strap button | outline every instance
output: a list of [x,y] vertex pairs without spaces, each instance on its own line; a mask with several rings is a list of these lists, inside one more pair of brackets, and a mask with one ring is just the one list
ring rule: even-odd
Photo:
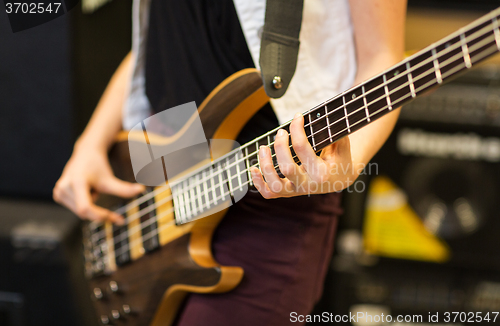
[[272,84],[275,89],[281,89],[283,85],[282,82],[281,77],[279,76],[274,76],[273,81],[272,79]]

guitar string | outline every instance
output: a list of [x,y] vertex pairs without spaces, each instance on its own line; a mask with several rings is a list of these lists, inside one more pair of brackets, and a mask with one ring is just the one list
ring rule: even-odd
[[[354,101],[366,96],[372,92],[379,90],[384,87],[388,84],[396,79],[409,76],[408,74],[418,69],[424,65],[429,63],[441,57],[451,51],[458,49],[457,42],[453,46],[449,46],[443,50],[439,52],[439,57],[435,58],[429,58],[412,67],[401,74],[395,76],[387,81],[382,85],[369,91],[354,99],[346,103],[344,106],[349,104]],[[494,31],[496,29],[495,25],[490,31],[489,27],[494,23],[489,23],[488,25],[468,36],[469,37],[476,35],[482,32],[486,29],[489,30],[478,37],[465,42],[471,42],[487,34]],[[243,161],[254,155],[258,151],[255,151],[232,164],[233,166],[238,163]],[[427,76],[427,72],[431,71],[435,71],[435,67],[434,69],[429,69],[423,77],[422,74],[413,80],[416,81]],[[142,202],[154,197],[158,192],[155,194],[151,194],[154,192],[149,192],[149,194],[145,195],[149,198],[144,198]],[[312,121],[304,126],[305,127],[315,123],[319,120],[324,119],[325,116],[319,118]],[[130,206],[134,207],[135,202],[131,202],[120,209],[127,208]],[[328,113],[328,115],[331,115],[344,107],[342,106]],[[370,105],[384,97],[388,96],[384,95],[370,102]],[[323,131],[327,127],[324,127],[319,131],[307,137],[309,138],[313,136],[319,132]],[[272,131],[264,135],[259,138],[260,139],[267,137],[268,134],[274,132]],[[462,54],[457,54],[451,58],[462,57]],[[346,118],[346,116],[329,125],[334,124]],[[359,109],[350,113],[348,116],[353,114],[359,111]],[[475,51],[471,46],[469,50],[471,52]],[[389,95],[398,90],[396,89],[391,91]],[[215,174],[217,175],[224,172],[222,171]],[[165,191],[162,189],[157,189],[161,192]],[[444,62],[443,62],[441,67],[445,67]],[[495,41],[495,35],[493,35],[493,41]],[[249,144],[247,144],[241,148],[249,146]],[[275,142],[268,144],[268,146],[272,145]],[[94,231],[99,226],[93,228]],[[347,92],[345,92],[340,95],[343,95]],[[216,164],[220,162],[213,162]],[[198,186],[194,184],[193,187]],[[477,44],[473,45],[477,47]],[[450,60],[450,59],[446,60],[445,62]],[[408,85],[404,85],[405,88]],[[484,43],[485,40],[481,41]],[[119,210],[115,211],[118,213]],[[490,36],[487,40],[491,38]]]
[[[498,29],[498,22],[496,27],[493,20],[497,17],[489,18],[486,15],[484,19],[486,21],[492,21],[486,26],[465,38],[466,43],[471,42],[480,37],[485,35],[490,32],[494,32],[497,27]],[[373,92],[378,90],[394,80],[409,73],[436,59],[431,57],[421,62],[405,72],[407,73],[400,76],[395,76],[379,87],[371,90],[362,95],[366,96],[372,92]],[[143,202],[148,200],[157,195],[150,192],[149,194],[146,194],[147,199],[141,197],[135,200],[140,202],[132,202],[114,212],[121,214],[125,213],[125,211],[134,206],[138,205]],[[446,54],[449,52],[459,48],[462,45],[457,42],[450,46],[439,52],[440,55]],[[477,35],[486,29],[488,29],[488,31],[480,36],[469,41],[466,39]],[[304,126],[304,128],[316,122],[318,119],[312,121]],[[358,98],[349,101],[345,105],[349,104],[355,100],[360,99]],[[342,106],[335,110],[329,113],[333,113],[338,110],[342,108]],[[165,190],[161,189],[162,188],[154,190],[161,192]],[[260,137],[261,139],[265,137],[270,133],[268,133]],[[92,230],[99,227],[91,225]],[[490,31],[490,25],[493,25],[493,29]],[[314,109],[305,112],[304,114],[307,114]],[[242,146],[246,148],[249,144]],[[494,14],[491,12],[490,16]],[[447,42],[442,41],[443,44]],[[342,96],[345,92],[341,94]]]
[[[122,254],[132,246],[134,246],[138,243],[143,242],[148,240],[175,222],[175,219],[165,225],[144,235],[143,235],[141,239],[136,239],[126,245],[121,247],[115,251],[115,256],[118,256]],[[420,91],[430,85],[434,84],[434,80],[432,80],[416,89]],[[394,105],[402,101],[411,94],[407,94],[394,102]],[[386,109],[390,106],[387,105],[370,115],[371,116],[375,115],[381,111]],[[169,210],[161,214],[160,219],[164,216],[173,212],[172,207]],[[450,76],[453,72],[451,70],[442,75],[445,78]],[[157,221],[153,219],[151,219],[144,228]],[[241,188],[250,182],[247,181],[237,188]],[[141,225],[144,226],[145,223],[134,227],[134,230]],[[462,68],[461,66],[457,66],[452,69]],[[106,255],[103,255],[103,259],[108,257],[107,253]],[[224,195],[229,195],[229,192]],[[221,199],[224,194],[221,194]],[[346,130],[345,128],[341,133]],[[491,52],[493,53],[497,51]],[[116,239],[114,242],[116,243]]]
[[[145,212],[146,213],[152,211],[153,204],[143,209],[129,217],[133,220],[137,219],[137,215],[143,216]],[[203,178],[202,180],[197,183],[189,184],[186,188],[182,188],[181,192],[192,190],[196,187],[201,185],[205,182]],[[223,180],[226,182],[232,182],[232,180],[246,174],[248,172],[245,170],[231,177],[227,180]],[[332,123],[313,133],[312,136],[313,136],[321,132],[345,118],[343,118]],[[462,57],[461,53],[454,56],[442,63],[442,67],[446,67],[446,62],[452,60],[455,62],[455,58]],[[409,85],[409,82],[406,82],[395,89],[391,91],[389,95]],[[196,197],[192,197],[186,204],[191,204],[194,208],[196,205]],[[233,165],[236,163],[243,161],[249,157],[254,155],[257,152],[252,152],[254,153],[248,155],[232,164]],[[166,201],[171,199],[173,197],[168,197],[155,205],[162,205]],[[347,115],[349,116],[358,112],[365,108],[361,107]],[[370,102],[370,104],[377,101],[387,96],[384,95]],[[317,146],[326,141],[330,140],[332,139],[328,138],[315,145]],[[219,185],[214,186],[216,187],[210,187],[207,191],[211,191]],[[429,69],[427,72],[431,71],[435,73],[435,69]],[[353,126],[365,120],[366,118],[357,122]],[[421,78],[425,77],[430,74],[423,75],[422,73]],[[478,47],[482,47],[482,44],[478,43]],[[197,197],[204,197],[201,193]],[[224,171],[219,172],[215,174],[218,175]],[[340,133],[345,131],[347,129],[343,129]],[[486,39],[481,42],[487,41],[490,39]],[[420,79],[417,78],[413,81],[417,81]],[[471,48],[471,53],[475,50]],[[203,210],[203,206],[200,211],[201,213]],[[256,166],[259,164],[255,164],[251,166]],[[446,77],[447,77],[451,74],[448,73]],[[212,177],[209,179],[204,179],[209,181]],[[269,145],[270,147],[274,142]],[[374,114],[370,114],[370,118],[371,116]],[[276,155],[274,153],[273,157]],[[207,208],[210,203],[208,203]],[[93,235],[94,237],[97,233]]]
[[[115,257],[123,254],[132,247],[150,239],[164,230],[165,228],[174,224],[175,220],[171,220],[166,226],[160,226],[159,228],[155,229],[144,235],[143,235],[141,239],[136,239],[129,243],[121,246],[115,252]],[[371,116],[376,114],[383,110],[388,109],[388,104],[374,113],[369,116]],[[434,81],[429,81],[427,84],[423,85],[417,89],[419,91],[424,88],[429,84],[434,83]],[[171,208],[161,216],[163,217],[166,214],[171,214],[174,210]],[[153,219],[149,219],[152,221],[146,224],[149,225],[157,221]],[[396,104],[404,99],[403,97],[393,103]],[[239,188],[249,183],[248,181],[244,183]],[[107,255],[104,255],[102,259],[107,258]],[[227,196],[230,193],[226,193]],[[130,233],[133,230],[129,230]],[[343,131],[348,130],[344,129]],[[116,239],[115,242],[116,244]]]
[[[436,68],[432,68],[421,74],[415,78],[414,77],[412,82],[406,82],[394,89],[390,91],[388,95],[391,95],[411,84],[436,72]],[[440,68],[446,68],[449,63],[456,63],[456,59],[460,59],[463,58],[463,54],[459,53],[440,63]],[[225,166],[225,168],[229,168],[251,157],[256,156],[257,150]],[[334,125],[346,119],[345,116],[329,124],[321,129],[306,137],[309,138],[319,133],[324,131],[329,127]],[[182,189],[188,191],[193,189],[206,180],[210,180],[210,178],[207,178],[200,180],[196,183],[189,184],[187,187]],[[480,48],[494,40],[488,38],[475,45],[476,47]],[[387,98],[387,93],[367,103],[367,107],[384,98]],[[349,113],[347,117],[351,116],[356,113],[365,109],[365,104],[359,108]],[[326,115],[325,115],[311,122],[312,125],[319,120],[323,120]],[[328,137],[316,145],[316,146],[326,141],[331,140],[332,137]],[[359,100],[367,94],[363,94],[355,99]],[[470,47],[471,52],[477,50],[473,47]],[[265,146],[270,146],[274,144],[273,141]],[[360,120],[353,125],[353,126],[363,121],[365,120]],[[260,165],[257,163],[250,166],[252,167]],[[237,175],[230,178],[231,180],[239,176]],[[242,174],[247,172],[247,170],[239,172]],[[336,111],[332,111],[327,115],[330,115]],[[186,178],[187,179],[192,178],[192,175]],[[271,157],[275,157],[274,153]],[[309,125],[306,123],[305,127]],[[449,77],[449,73],[448,75],[445,77]]]
[[[463,62],[453,68],[442,74],[443,78],[446,78],[458,71],[466,67]],[[498,51],[499,50],[495,49],[489,53],[482,52],[471,57],[474,59],[480,60],[485,57]],[[428,87],[436,84],[436,80],[432,80],[417,88],[415,92],[419,92]],[[315,145],[320,145],[324,142],[329,141],[331,142],[333,138],[345,131],[349,128],[345,128],[330,137],[326,138],[317,144]],[[392,102],[395,104],[401,102],[410,96],[412,96],[410,92]],[[336,123],[344,118],[332,123],[313,133],[315,135],[336,124]],[[396,92],[409,85],[411,82],[406,82],[393,90],[389,94]],[[373,113],[369,114],[369,118],[377,114],[382,110],[384,110],[390,106],[387,105]],[[461,57],[461,54],[457,54],[444,62],[451,61],[455,63],[455,59]],[[368,119],[366,117],[349,126],[351,127],[356,125]],[[360,108],[347,115],[349,116],[364,109],[364,107],[360,107]],[[192,205],[196,204],[196,198],[194,198],[188,202]],[[386,96],[382,96],[370,102],[370,104],[381,99]],[[224,180],[229,182],[238,177],[238,175],[234,175],[230,180]],[[478,43],[478,47],[482,47],[485,42],[481,43]],[[196,184],[195,184],[188,186],[193,189]],[[494,45],[490,45],[485,51],[491,48]],[[242,174],[246,174],[246,170],[239,173]],[[435,72],[431,69],[427,71]],[[440,67],[446,67],[444,64]],[[251,167],[259,165],[255,164]],[[277,164],[274,168],[278,168]],[[413,79],[416,81],[420,79]],[[487,38],[485,41],[489,41]],[[275,154],[272,155],[274,158]]]
[[[200,214],[203,210],[203,205],[201,198],[203,197],[201,193],[196,197],[194,197],[191,199],[185,204],[190,205],[194,208],[196,205],[196,201],[198,200],[199,204],[201,201],[201,205]],[[156,203],[156,205],[162,205],[166,200],[170,200],[172,198],[167,198],[161,202]],[[229,178],[231,179],[226,181],[232,181],[232,179],[234,179],[238,177],[238,175],[234,175],[236,176]],[[241,190],[241,186],[237,187],[236,188]],[[218,202],[218,200],[217,198],[214,202],[215,205],[217,200]],[[142,226],[149,225],[149,223],[148,223],[146,224],[145,224]],[[230,193],[226,193],[226,195],[230,195]],[[459,67],[455,67],[457,68],[461,68],[460,65]],[[329,139],[325,139],[326,142]],[[420,88],[417,90],[420,91]],[[129,232],[132,232],[130,229]],[[243,184],[243,185],[247,185],[245,184],[247,183]],[[475,57],[474,57],[475,59],[477,58]],[[446,74],[449,75],[449,74],[450,73]],[[224,197],[224,195],[221,196]],[[206,205],[207,207],[209,206],[207,205]],[[375,114],[378,112],[374,113]],[[126,235],[125,233],[124,236]]]

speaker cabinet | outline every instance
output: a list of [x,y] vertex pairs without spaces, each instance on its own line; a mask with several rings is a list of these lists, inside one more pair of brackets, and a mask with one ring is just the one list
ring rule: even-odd
[[94,324],[90,293],[84,277],[80,223],[79,219],[65,209],[52,203],[15,200],[2,198],[0,202],[0,255],[1,259],[0,278],[0,326],[43,326],[64,325],[85,326]]

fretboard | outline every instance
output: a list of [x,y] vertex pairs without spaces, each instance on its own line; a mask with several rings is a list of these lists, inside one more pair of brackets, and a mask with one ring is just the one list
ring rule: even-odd
[[[500,50],[499,8],[440,41],[426,48],[368,80],[303,113],[305,132],[312,147],[317,152],[338,140],[358,130],[395,109],[409,102],[423,93],[444,83]],[[202,216],[206,212],[225,201],[229,203],[236,201],[251,183],[250,166],[260,167],[257,156],[260,145],[268,146],[272,152],[276,170],[280,174],[273,148],[275,132],[280,128],[289,131],[290,121],[277,128],[229,153],[209,166],[172,185],[176,219],[177,224],[187,223]],[[300,163],[292,148],[291,149],[295,162]]]

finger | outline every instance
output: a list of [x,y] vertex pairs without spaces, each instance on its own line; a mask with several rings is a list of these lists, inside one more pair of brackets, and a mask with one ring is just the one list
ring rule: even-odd
[[277,197],[277,195],[272,192],[269,188],[264,179],[261,173],[258,168],[254,167],[251,168],[252,180],[256,188],[259,192],[264,198],[268,199]]
[[261,146],[259,150],[259,161],[262,173],[268,186],[272,192],[277,193],[281,192],[283,189],[283,180],[280,178],[275,169],[271,154],[271,150],[266,146]]
[[74,191],[75,213],[82,218],[83,218],[95,221],[103,221],[108,220],[115,223],[119,224],[123,224],[124,220],[123,217],[118,214],[104,208],[98,206],[93,203],[90,192],[89,185],[84,182],[74,184]]
[[345,162],[351,162],[352,160],[351,155],[350,140],[348,136],[339,140],[335,143],[336,145],[335,154]]
[[355,169],[357,168],[353,164],[351,155],[350,142],[349,137],[345,137],[336,142],[335,154],[335,160],[337,163],[337,165],[340,165],[341,169],[336,169],[340,171],[344,171],[345,176],[352,176],[356,174]]
[[64,200],[64,196],[66,192],[68,187],[64,181],[59,180],[55,185],[53,189],[53,200],[58,203],[63,205],[67,205],[66,204]]
[[53,196],[55,201],[69,209],[73,212],[78,215],[76,211],[77,211],[75,200],[75,195],[72,186],[70,182],[62,181],[61,180],[57,182],[55,187],[53,191]]
[[129,198],[135,196],[139,194],[145,190],[144,186],[139,184],[127,182],[119,179],[113,176],[105,179],[99,182],[96,188],[97,191],[125,198]]
[[306,172],[310,175],[315,173],[315,169],[322,161],[316,154],[310,144],[307,138],[304,128],[304,121],[303,116],[299,113],[297,113],[292,121],[290,125],[290,132],[292,143],[293,148]]
[[307,174],[295,162],[292,156],[289,145],[289,137],[288,133],[284,129],[279,129],[275,139],[274,147],[278,163],[279,168],[281,172],[284,176],[295,184],[298,185],[305,179],[307,178]]
[[57,200],[55,201],[69,209],[76,214],[76,206],[74,200],[74,195],[71,194],[71,195],[66,192],[61,192],[58,196]]

